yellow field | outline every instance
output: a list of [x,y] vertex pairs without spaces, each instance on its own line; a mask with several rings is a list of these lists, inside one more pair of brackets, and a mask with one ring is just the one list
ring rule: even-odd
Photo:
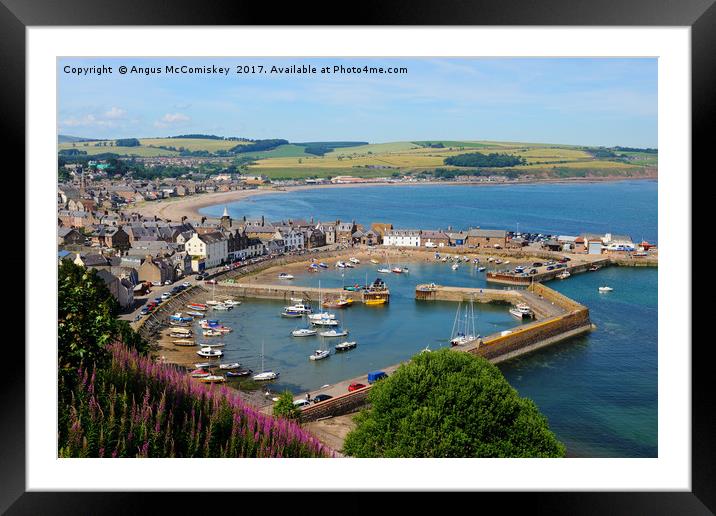
[[94,155],[106,153],[112,153],[124,156],[153,157],[160,156],[171,156],[178,155],[178,152],[151,147],[140,146],[136,147],[131,147],[109,146],[95,146],[95,142],[77,142],[73,148],[72,143],[63,143],[58,145],[58,150],[69,149],[76,149],[85,152],[89,155]]
[[250,142],[232,141],[208,139],[163,138],[148,138],[146,139],[140,139],[140,143],[144,146],[152,147],[165,146],[178,148],[183,147],[190,151],[205,150],[213,152],[219,150],[227,150],[238,145],[244,145]]
[[520,169],[548,169],[552,167],[580,169],[632,169],[643,168],[639,166],[631,164],[611,161],[592,160],[590,161],[583,161],[560,163],[555,163],[554,165],[536,164],[532,164],[520,167]]

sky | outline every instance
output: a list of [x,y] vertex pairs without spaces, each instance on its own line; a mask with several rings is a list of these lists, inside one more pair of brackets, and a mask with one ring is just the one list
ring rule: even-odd
[[[657,58],[299,58],[212,58],[67,58],[58,60],[58,134],[95,138],[160,137],[196,133],[257,139],[283,138],[293,142],[320,141],[367,141],[371,143],[424,140],[483,140],[606,146],[657,147]],[[345,67],[406,67],[408,73],[392,74],[366,73],[321,73],[322,68]],[[165,66],[224,66],[229,74],[167,74]],[[283,67],[294,65],[316,66],[317,73],[298,74],[268,73],[272,66]],[[121,65],[159,69],[162,73],[118,73]],[[262,73],[236,73],[236,66],[264,66]],[[95,74],[91,67],[112,67],[111,73]],[[75,73],[74,68],[88,68],[89,73]]]

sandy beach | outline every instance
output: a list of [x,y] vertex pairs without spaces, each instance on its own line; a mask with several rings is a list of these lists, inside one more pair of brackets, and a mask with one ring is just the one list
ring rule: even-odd
[[520,185],[544,183],[550,184],[567,183],[596,183],[633,180],[656,179],[656,177],[608,177],[606,178],[579,178],[559,180],[539,180],[504,183],[448,182],[382,182],[345,184],[305,185],[286,187],[270,187],[214,193],[207,193],[184,197],[179,197],[157,201],[147,201],[131,206],[128,210],[149,217],[157,217],[164,220],[179,221],[183,217],[193,220],[200,219],[203,215],[198,211],[202,208],[210,206],[233,203],[251,197],[269,194],[283,194],[295,191],[335,188],[347,188],[393,186],[415,187],[426,186],[466,186],[485,187],[511,185]]

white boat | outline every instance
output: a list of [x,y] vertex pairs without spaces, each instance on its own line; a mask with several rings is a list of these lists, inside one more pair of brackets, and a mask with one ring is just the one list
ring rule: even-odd
[[303,317],[304,314],[295,312],[289,312],[285,311],[281,313],[282,318],[283,317],[290,318],[299,318]]
[[311,307],[302,303],[298,303],[293,305],[284,307],[284,312],[289,313],[310,314],[312,311]]
[[261,368],[262,372],[257,374],[252,377],[254,381],[266,381],[275,379],[279,377],[279,373],[274,371],[264,371],[264,344],[262,340],[261,364]]
[[528,304],[520,303],[514,307],[510,308],[509,313],[514,316],[518,318],[530,318],[534,317],[534,313]]
[[315,350],[313,354],[309,356],[309,360],[315,361],[320,360],[326,358],[330,356],[330,351],[328,350],[323,350],[317,349],[319,350]]
[[345,267],[348,268],[355,268],[355,264],[354,264],[350,262],[344,262]]
[[338,352],[346,351],[347,350],[354,349],[357,345],[358,344],[354,341],[345,341],[341,343],[336,345],[335,346],[335,350]]
[[571,273],[569,271],[565,270],[556,276],[556,278],[561,279],[566,279],[570,277],[571,275]]
[[459,264],[458,263],[454,263],[451,267],[452,270],[457,270],[459,268]]
[[264,371],[266,372],[259,373],[253,376],[253,380],[258,381],[263,381],[272,380],[278,378],[279,374],[278,372],[270,371]]
[[221,342],[218,342],[214,343],[204,343],[203,342],[202,347],[207,348],[213,348],[224,347],[225,345],[225,343]]
[[370,259],[370,262],[374,264],[379,264],[379,261],[375,259]]
[[202,383],[222,383],[226,381],[225,377],[218,375],[211,375],[198,379]]
[[474,312],[473,301],[470,299],[470,305],[465,307],[464,315],[461,314],[461,307],[462,303],[459,303],[454,322],[450,342],[452,346],[464,345],[479,338],[480,336],[476,331],[474,319]]
[[204,357],[219,357],[223,356],[223,351],[219,350],[213,349],[210,347],[204,347],[195,353],[198,355]]
[[223,301],[224,304],[230,306],[236,306],[241,304],[241,301],[239,301],[231,299],[228,299]]
[[292,298],[294,297],[290,298],[291,303],[298,304],[298,303],[302,303],[304,302],[303,298]]
[[339,324],[338,320],[332,319],[315,319],[317,320],[312,320],[310,321],[312,325],[319,326],[326,326],[324,327],[338,326]]
[[605,285],[606,286],[599,287],[598,289],[600,293],[613,291],[613,288]]
[[207,330],[203,330],[203,335],[207,337],[212,337],[223,336],[222,332],[216,331],[218,330],[209,329]]
[[189,315],[193,317],[204,317],[204,314],[200,312],[190,311],[186,311],[187,315]]
[[326,331],[320,333],[320,336],[325,337],[336,337],[347,336],[349,332],[346,330],[339,330],[334,329]]
[[303,337],[312,336],[317,334],[317,330],[308,328],[302,328],[300,329],[292,330],[291,335],[294,337]]
[[225,364],[221,364],[220,363],[219,368],[225,370],[231,370],[240,368],[240,363],[227,363]]
[[335,319],[336,315],[328,312],[319,312],[321,313],[314,314],[310,314],[308,315],[308,319],[312,321],[319,320],[326,320]]
[[352,263],[355,264],[359,264],[360,262],[360,260],[354,257],[352,257],[348,260]]
[[220,302],[215,300],[208,300],[207,299],[206,304],[210,306],[215,306],[219,304],[220,304]]
[[376,270],[378,271],[376,272],[381,273],[390,273],[391,271],[390,269],[384,268],[380,268]]
[[279,279],[283,279],[288,280],[294,279],[294,276],[290,274],[286,273],[280,273],[278,276]]
[[342,261],[337,261],[335,265],[336,268],[345,268],[346,266],[346,264]]
[[214,310],[221,311],[228,311],[233,309],[233,305],[227,305],[223,303],[218,303],[212,307]]
[[480,272],[487,270],[485,266],[481,266],[476,269]]
[[216,366],[215,365],[208,362],[202,362],[200,363],[195,363],[194,366],[198,369],[202,369],[212,367]]

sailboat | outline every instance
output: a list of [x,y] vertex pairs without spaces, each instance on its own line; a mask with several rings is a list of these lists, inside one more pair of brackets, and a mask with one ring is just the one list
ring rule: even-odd
[[321,345],[321,348],[314,351],[314,353],[309,356],[309,360],[315,361],[324,359],[329,357],[331,352],[327,349],[322,349],[324,345]]
[[261,371],[263,372],[257,374],[252,377],[254,381],[261,381],[272,380],[278,378],[279,374],[280,373],[269,370],[270,371],[265,371],[264,366],[264,343],[262,340],[261,364]]
[[207,301],[206,300],[206,305],[213,306],[219,305],[221,303],[215,300],[215,289],[216,285],[214,282],[212,292],[212,299]]
[[[335,314],[332,314],[321,309],[320,313],[312,314],[308,314],[308,318],[311,324],[319,326],[337,326],[338,322],[335,319]],[[319,282],[319,306],[324,307],[320,281]]]
[[479,338],[475,328],[473,301],[470,299],[469,311],[467,306],[463,317],[461,317],[461,302],[458,306],[454,323],[450,342],[452,346],[456,346],[466,344]]

